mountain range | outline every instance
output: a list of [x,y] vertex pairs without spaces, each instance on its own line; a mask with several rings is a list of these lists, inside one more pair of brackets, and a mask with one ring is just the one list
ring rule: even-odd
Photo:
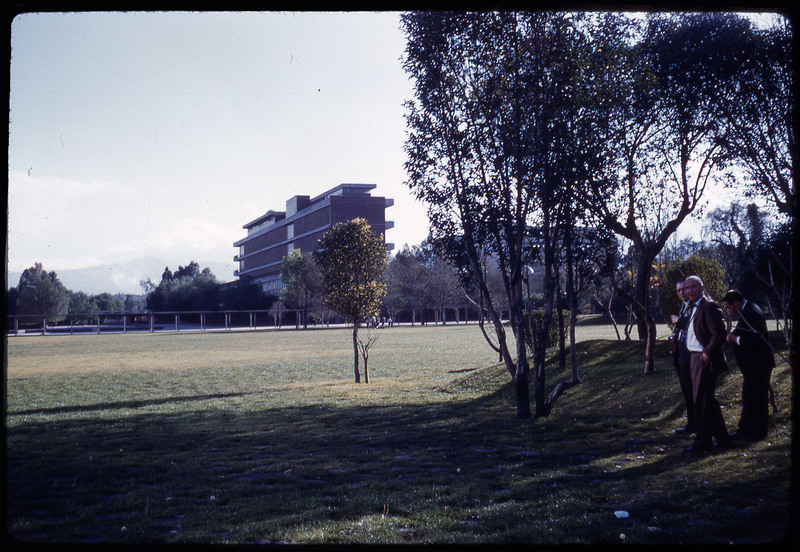
[[[180,263],[171,263],[162,259],[147,257],[143,257],[123,263],[108,264],[77,269],[60,270],[56,267],[44,266],[45,271],[55,271],[63,286],[74,292],[81,291],[92,296],[106,292],[113,294],[128,294],[139,295],[144,292],[138,282],[150,279],[153,283],[158,284],[166,266],[174,272],[181,266],[187,265],[191,260]],[[209,268],[220,283],[234,280],[233,271],[238,268],[237,263],[231,262],[197,262],[201,269]],[[7,287],[14,287],[18,285],[21,272],[8,272]]]

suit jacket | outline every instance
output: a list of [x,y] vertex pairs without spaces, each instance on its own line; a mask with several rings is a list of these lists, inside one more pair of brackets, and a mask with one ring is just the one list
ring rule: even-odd
[[765,316],[760,308],[754,302],[746,301],[739,315],[739,319],[735,328],[732,333],[739,338],[740,343],[734,346],[734,350],[738,364],[743,371],[754,366],[775,367],[775,358],[769,343]]
[[723,347],[726,342],[727,332],[726,325],[720,307],[714,302],[706,298],[701,298],[695,307],[697,311],[694,316],[693,326],[695,335],[703,347],[703,352],[707,354],[711,361],[710,369],[712,373],[720,373],[728,370]]
[[[676,339],[673,348],[673,363],[676,367],[682,365],[688,366],[690,362],[689,358],[690,354],[686,347],[685,338],[685,334],[683,340]],[[675,326],[676,338],[678,333],[684,332],[688,329],[688,325],[690,318],[688,308],[682,308]]]

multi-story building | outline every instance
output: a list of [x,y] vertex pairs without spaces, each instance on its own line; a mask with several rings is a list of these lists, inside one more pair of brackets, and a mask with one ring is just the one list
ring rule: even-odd
[[[314,251],[318,240],[335,224],[358,218],[364,218],[375,231],[385,239],[385,231],[394,227],[394,222],[385,220],[385,209],[393,205],[393,199],[371,196],[370,190],[376,188],[376,184],[348,184],[344,183],[313,198],[306,196],[295,196],[286,201],[286,211],[270,211],[243,226],[247,231],[247,236],[235,242],[233,247],[238,247],[239,252],[233,259],[240,264],[234,275],[239,278],[247,277],[260,284],[267,293],[277,294],[281,287],[280,274],[284,257],[297,248],[305,255]],[[387,243],[387,248],[391,250],[394,245]]]

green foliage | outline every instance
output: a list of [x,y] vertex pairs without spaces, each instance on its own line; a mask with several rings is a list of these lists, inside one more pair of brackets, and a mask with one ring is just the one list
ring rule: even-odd
[[[102,293],[94,296],[86,294],[85,292],[76,292],[68,291],[69,300],[68,314],[79,314],[94,315],[101,312],[118,312],[126,310],[126,305],[124,301],[118,297],[114,296],[109,293]],[[95,320],[95,316],[73,316],[72,319],[74,323],[89,322]]]
[[217,310],[220,306],[220,295],[219,284],[208,267],[200,271],[199,265],[193,261],[187,266],[180,266],[178,271],[173,273],[166,267],[160,283],[147,296],[147,308],[153,311],[178,311]]
[[313,257],[322,274],[325,301],[328,306],[346,320],[357,324],[369,317],[378,314],[381,301],[386,292],[385,278],[387,262],[386,247],[380,235],[372,231],[366,220],[358,218],[351,221],[337,224],[320,239]]
[[224,308],[234,310],[259,309],[268,309],[273,303],[276,297],[267,295],[259,284],[253,282],[251,277],[247,276],[243,276],[237,280],[228,284],[220,285],[220,301]]
[[[533,321],[535,334],[538,335],[538,328],[541,327],[544,315],[544,310],[536,310],[531,313],[527,311],[524,313],[525,321],[525,341],[527,346],[530,350],[534,350],[534,337],[530,333],[531,325],[528,317],[533,316]],[[558,342],[559,336],[559,326],[557,318],[557,310],[554,314],[553,319],[548,327],[546,348],[552,346]],[[570,320],[570,312],[566,310],[562,312],[562,319],[563,327],[568,328]]]
[[[61,314],[66,312],[69,304],[68,291],[59,280],[56,273],[45,271],[41,263],[37,263],[32,267],[25,269],[20,277],[18,288],[17,305],[17,314]],[[48,317],[48,321],[53,322],[63,319],[63,317]]]
[[303,256],[299,249],[295,249],[284,258],[281,273],[281,279],[285,286],[281,291],[281,300],[291,307],[303,309],[303,326],[307,326],[309,308],[320,301],[322,294],[322,275],[312,255]]
[[676,293],[676,284],[679,279],[694,275],[699,276],[704,284],[706,293],[719,304],[726,290],[726,277],[724,268],[714,260],[700,255],[692,255],[685,259],[677,259],[665,265],[661,270],[662,276],[659,280],[660,290],[661,312],[665,316],[676,313],[680,310],[680,301]]
[[384,300],[384,308],[397,320],[397,312],[407,312],[411,314],[412,323],[418,321],[420,316],[424,318],[426,309],[433,311],[437,321],[442,320],[446,309],[461,305],[464,301],[463,292],[459,284],[455,269],[426,242],[412,248],[407,245],[394,256],[387,266],[387,294]]

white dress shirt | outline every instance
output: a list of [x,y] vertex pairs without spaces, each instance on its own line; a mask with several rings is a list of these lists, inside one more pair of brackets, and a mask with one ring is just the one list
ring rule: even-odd
[[695,315],[703,298],[700,298],[692,308],[691,316],[688,324],[686,342],[686,346],[689,352],[703,352],[703,347],[697,338],[694,331],[694,324],[693,324]]

